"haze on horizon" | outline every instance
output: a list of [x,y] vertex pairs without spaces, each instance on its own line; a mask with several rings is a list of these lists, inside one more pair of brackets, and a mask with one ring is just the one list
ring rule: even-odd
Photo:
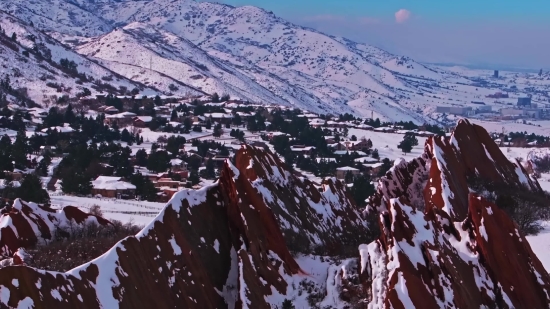
[[413,1],[397,0],[383,2],[351,0],[302,0],[298,1],[286,0],[271,1],[261,0],[217,0],[234,6],[253,5],[273,12],[277,15],[299,25],[310,27],[331,35],[342,36],[355,41],[367,43],[384,49],[395,54],[408,56],[418,61],[433,63],[447,63],[478,66],[488,68],[503,69],[507,68],[550,69],[550,58],[547,53],[550,48],[550,41],[546,39],[550,31],[550,21],[546,16],[550,9],[550,2],[528,0],[520,4],[512,0],[486,0],[481,3],[473,0],[452,1],[424,0]]

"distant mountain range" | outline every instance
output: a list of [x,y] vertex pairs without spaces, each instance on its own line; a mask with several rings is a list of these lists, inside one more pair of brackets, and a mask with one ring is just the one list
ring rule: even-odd
[[[116,76],[118,80],[111,82],[114,87],[137,87],[144,92],[158,92],[175,95],[220,93],[255,102],[289,105],[317,112],[350,113],[387,119],[422,122],[428,120],[427,105],[414,99],[428,86],[448,82],[469,82],[455,73],[451,73],[435,66],[424,65],[406,57],[397,56],[375,47],[324,34],[312,29],[298,26],[279,18],[272,13],[252,6],[234,7],[222,4],[184,0],[111,1],[57,0],[36,1],[26,0],[4,0],[2,26],[8,34],[15,30],[21,39],[32,33],[40,37],[40,41],[62,42],[46,44],[48,48],[58,50],[57,61],[61,58],[77,59],[79,68],[86,68],[87,74],[98,80]],[[36,67],[36,74],[19,83],[35,89],[34,97],[40,102],[44,91],[42,83],[36,81],[37,75],[46,74]],[[0,72],[10,72],[11,56],[4,59],[6,63]],[[64,84],[75,89],[79,88],[72,80],[60,79]],[[30,49],[34,42],[25,42]]]

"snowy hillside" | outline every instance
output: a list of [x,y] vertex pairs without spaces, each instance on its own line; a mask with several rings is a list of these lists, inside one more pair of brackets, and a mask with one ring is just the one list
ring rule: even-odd
[[[24,24],[21,20],[0,11],[0,27],[7,34],[0,39],[0,64],[0,76],[9,76],[13,88],[17,89],[26,88],[29,97],[37,103],[42,104],[52,96],[60,96],[64,95],[73,96],[87,88],[93,93],[109,89],[121,93],[120,86],[129,91],[137,87],[143,94],[152,94],[157,92],[141,84],[125,78],[73,51],[57,41],[33,27]],[[73,62],[76,66],[75,70],[68,69],[60,64],[62,59]]]
[[[367,117],[373,116],[386,120],[425,122],[444,122],[457,120],[452,117],[435,113],[436,106],[477,107],[471,103],[506,87],[506,83],[518,84],[518,89],[535,86],[548,87],[547,81],[543,78],[536,82],[524,76],[512,76],[480,85],[477,81],[479,74],[421,64],[409,58],[392,54],[378,48],[339,37],[330,36],[311,29],[292,24],[263,9],[250,6],[236,7],[210,2],[159,0],[132,1],[126,0],[59,0],[53,1],[5,0],[3,9],[27,23],[32,22],[36,27],[121,75],[154,88],[166,94],[184,95],[191,93],[199,94],[216,92],[255,102],[281,104],[303,108],[316,112],[349,113]],[[508,103],[492,102],[501,108]]]

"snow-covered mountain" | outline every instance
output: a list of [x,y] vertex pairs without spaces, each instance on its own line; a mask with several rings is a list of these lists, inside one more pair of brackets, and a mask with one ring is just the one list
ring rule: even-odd
[[[86,88],[92,91],[109,91],[120,94],[137,88],[141,93],[148,94],[158,93],[157,90],[126,78],[93,61],[86,57],[75,52],[54,39],[35,28],[12,16],[0,11],[0,26],[5,35],[0,35],[0,74],[1,78],[9,77],[12,89],[25,89],[29,97],[39,104],[47,104],[50,100],[50,96],[60,96],[64,95],[75,96]],[[74,70],[61,65],[62,58],[74,63]]]
[[429,112],[429,103],[421,97],[423,88],[446,82],[467,81],[453,73],[423,65],[409,58],[397,56],[371,46],[324,34],[314,30],[292,24],[262,9],[250,6],[234,7],[222,4],[184,0],[111,1],[61,0],[35,1],[5,0],[3,9],[73,47],[80,53],[125,77],[154,87],[166,92],[170,84],[195,91],[226,93],[232,96],[256,102],[285,104],[320,112],[353,112],[366,116],[374,115],[386,119],[425,121]]

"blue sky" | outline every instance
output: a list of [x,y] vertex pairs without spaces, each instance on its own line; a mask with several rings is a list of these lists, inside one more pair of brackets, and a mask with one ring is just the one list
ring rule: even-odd
[[443,0],[388,0],[384,1],[356,0],[221,0],[221,2],[236,6],[253,5],[272,11],[277,15],[300,25],[312,27],[326,33],[343,36],[353,40],[368,43],[398,54],[406,55],[425,62],[444,62],[501,67],[550,68],[550,1],[546,0],[476,0],[447,1]]

